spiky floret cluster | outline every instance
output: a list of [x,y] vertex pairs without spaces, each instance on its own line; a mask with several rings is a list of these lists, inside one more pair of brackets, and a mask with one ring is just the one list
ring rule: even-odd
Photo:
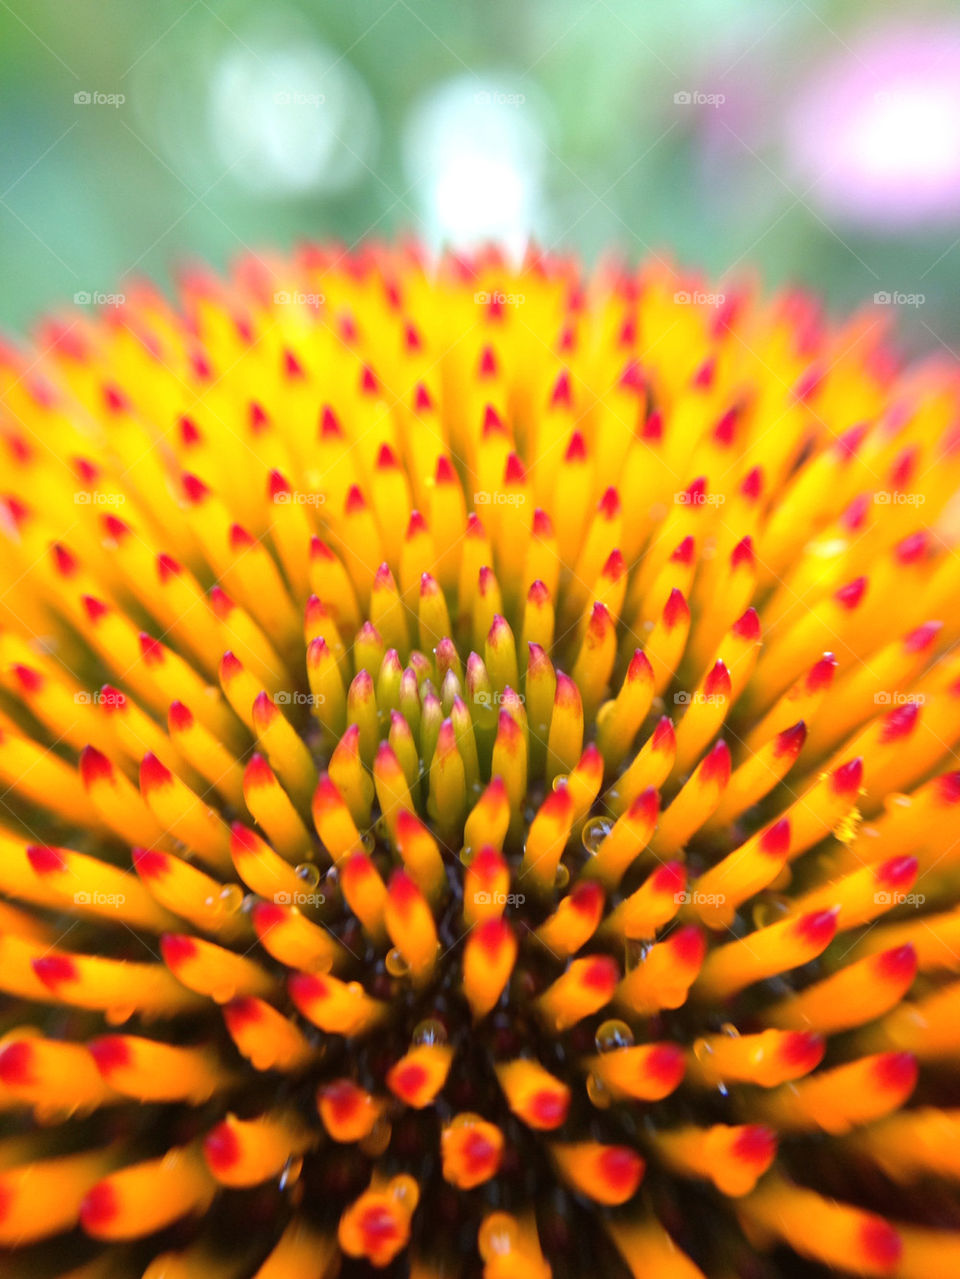
[[518,270],[493,252],[426,265],[412,246],[344,253],[327,246],[278,261],[245,260],[228,281],[190,274],[174,306],[146,286],[104,315],[71,314],[42,327],[32,348],[0,356],[3,474],[0,987],[6,993],[0,1049],[0,1239],[10,1274],[166,1275],[316,1279],[342,1271],[498,1279],[627,1274],[652,1279],[842,1271],[909,1278],[959,1272],[960,1110],[950,1109],[960,1038],[960,911],[957,907],[960,687],[958,577],[950,499],[960,483],[956,377],[933,367],[898,370],[867,320],[835,328],[799,295],[765,301],[744,286],[717,302],[658,263],[636,272],[532,256]]

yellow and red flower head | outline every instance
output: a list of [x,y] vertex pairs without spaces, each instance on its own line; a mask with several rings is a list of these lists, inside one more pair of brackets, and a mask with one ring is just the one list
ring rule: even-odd
[[0,1268],[13,1274],[315,1279],[380,1272],[426,1279],[579,1279],[588,1273],[656,1279],[843,1272],[911,1279],[960,1272],[960,1126],[952,1082],[960,1055],[960,867],[954,831],[960,807],[960,633],[958,376],[932,362],[901,367],[871,318],[833,324],[806,297],[731,286],[722,303],[657,259],[636,270],[532,253],[518,266],[494,250],[430,261],[415,244],[244,258],[225,278],[193,269],[171,301],[145,283],[109,314],[70,312],[41,323],[31,344],[0,348],[0,991]]

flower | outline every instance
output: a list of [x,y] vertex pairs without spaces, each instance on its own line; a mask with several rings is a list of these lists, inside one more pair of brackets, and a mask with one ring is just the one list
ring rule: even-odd
[[427,264],[416,246],[307,247],[290,259],[245,259],[227,280],[192,270],[173,303],[141,284],[118,306],[48,320],[29,348],[0,355],[4,445],[0,887],[0,986],[7,999],[0,1053],[0,1241],[29,1272],[101,1258],[119,1274],[310,1276],[353,1274],[527,1276],[753,1274],[751,1255],[776,1248],[790,1273],[921,1276],[957,1270],[958,1117],[950,1081],[960,1050],[957,896],[960,708],[954,497],[960,478],[956,374],[932,365],[900,368],[866,321],[830,324],[805,297],[710,292],[660,262],[595,269],[532,251],[518,268],[492,250]]
[[783,122],[783,138],[790,167],[828,216],[886,234],[925,226],[952,225],[960,208],[960,163],[958,159],[960,91],[956,85],[960,66],[960,30],[955,23],[928,24],[909,22],[858,33],[834,57],[821,63],[801,82]]

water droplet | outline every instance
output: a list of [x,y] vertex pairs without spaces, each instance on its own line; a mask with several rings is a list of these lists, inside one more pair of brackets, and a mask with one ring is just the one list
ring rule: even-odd
[[398,948],[394,947],[388,953],[385,960],[385,966],[389,974],[394,977],[399,978],[406,976],[409,972],[409,965]]
[[352,981],[347,984],[346,990],[354,997],[362,997],[365,993],[363,985],[358,981]]
[[295,869],[295,873],[304,883],[309,889],[313,889],[319,884],[320,878],[320,869],[314,862],[304,862],[297,865]]
[[586,1087],[588,1096],[593,1105],[601,1110],[609,1108],[613,1100],[612,1094],[606,1084],[595,1074],[591,1073],[587,1078]]
[[434,1044],[445,1044],[447,1040],[447,1034],[445,1026],[438,1019],[431,1018],[421,1021],[414,1029],[411,1042],[415,1045]]
[[693,1052],[696,1059],[701,1063],[706,1061],[713,1055],[713,1051],[705,1038],[699,1038],[693,1042]]
[[554,882],[556,888],[561,889],[565,888],[568,884],[570,880],[570,873],[569,868],[562,862],[558,864]]
[[634,1045],[634,1035],[628,1024],[621,1020],[615,1019],[609,1019],[601,1024],[596,1031],[595,1040],[597,1051],[603,1053]]
[[293,1185],[297,1182],[302,1172],[303,1166],[303,1158],[290,1156],[287,1160],[280,1174],[278,1184],[280,1190],[284,1190]]
[[376,840],[372,831],[366,831],[361,836],[361,846],[364,852],[369,855],[373,853],[376,847]]
[[218,912],[227,915],[232,915],[237,913],[242,909],[246,893],[238,883],[227,883],[220,891],[217,898]]
[[559,774],[553,779],[552,788],[555,791],[568,784],[569,778],[567,774]]
[[721,1025],[720,1031],[722,1034],[731,1038],[739,1038],[740,1034],[739,1028],[733,1022],[726,1022]]
[[602,843],[612,829],[612,822],[602,817],[593,817],[585,824],[582,831],[582,843],[585,850],[591,856],[596,855]]
[[652,943],[647,941],[627,940],[624,946],[624,966],[625,972],[630,972],[642,963],[652,948]]

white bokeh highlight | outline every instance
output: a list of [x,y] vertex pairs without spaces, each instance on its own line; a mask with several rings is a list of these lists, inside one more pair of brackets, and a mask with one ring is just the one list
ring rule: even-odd
[[422,232],[431,243],[468,247],[493,239],[520,255],[533,233],[543,234],[544,205],[543,178],[548,151],[546,122],[539,99],[523,81],[481,73],[451,78],[430,89],[413,107],[404,128],[404,165],[411,188],[410,199],[422,213]]
[[377,120],[374,104],[362,78],[337,52],[318,43],[299,42],[271,47],[234,46],[225,50],[211,75],[208,104],[208,125],[219,162],[227,166],[231,180],[266,197],[280,198],[305,193],[337,194],[355,185],[370,169],[376,150]]
[[960,28],[892,30],[867,37],[815,72],[802,87],[787,115],[785,139],[789,158],[798,179],[811,187],[807,200],[817,201],[830,213],[854,222],[881,227],[906,227],[950,220],[960,215]]

